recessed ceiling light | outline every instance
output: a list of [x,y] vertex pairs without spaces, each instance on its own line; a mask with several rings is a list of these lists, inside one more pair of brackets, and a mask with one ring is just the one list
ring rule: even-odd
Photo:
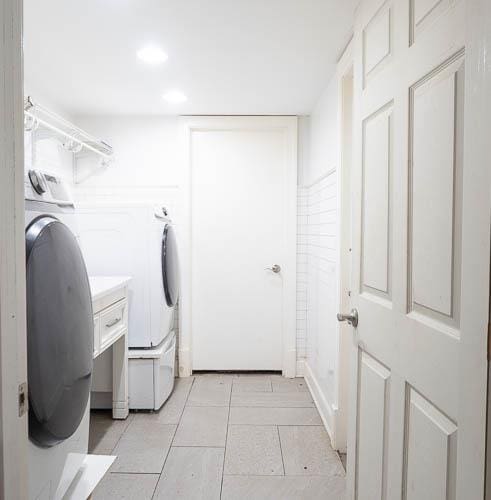
[[164,94],[163,97],[168,103],[175,104],[183,103],[183,102],[187,101],[187,98],[185,94],[184,94],[180,91],[176,90],[172,90]]
[[148,64],[155,65],[164,63],[168,58],[167,54],[161,49],[157,47],[153,46],[146,46],[137,52],[137,57],[144,62]]

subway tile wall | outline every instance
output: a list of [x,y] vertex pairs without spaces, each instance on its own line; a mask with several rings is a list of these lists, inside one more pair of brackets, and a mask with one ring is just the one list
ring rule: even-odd
[[297,352],[299,368],[307,364],[328,398],[331,402],[335,401],[335,382],[337,351],[337,325],[336,321],[337,271],[337,173],[333,171],[306,187],[299,187],[298,192],[298,239],[297,260],[298,264],[297,281]]
[[307,294],[308,248],[307,244],[308,238],[308,189],[303,187],[299,187],[297,193],[297,326],[297,338],[296,342],[297,354],[297,376],[302,376],[304,372],[304,365],[306,357],[307,327]]

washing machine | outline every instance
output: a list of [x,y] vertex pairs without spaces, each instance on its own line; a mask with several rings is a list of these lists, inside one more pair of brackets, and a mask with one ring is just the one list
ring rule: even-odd
[[150,331],[139,331],[139,336],[133,338],[132,343],[141,346],[140,348],[129,348],[129,356],[128,374],[129,405],[130,409],[159,410],[173,391],[175,376],[176,336],[173,326],[175,309],[179,295],[179,265],[177,241],[174,227],[165,208],[157,207],[150,218],[149,235],[149,263],[151,327]]
[[[128,337],[129,351],[128,384],[130,409],[140,409],[155,410],[160,408],[170,394],[174,385],[176,338],[173,328],[175,308],[179,295],[179,265],[176,233],[174,225],[165,208],[161,205],[133,203],[86,202],[77,205],[77,218],[80,230],[81,245],[90,275],[95,276],[123,275],[133,277],[129,287],[129,324]],[[102,380],[98,372],[94,386],[103,388],[108,386],[109,380]],[[97,408],[106,407],[101,403]]]
[[30,170],[25,178],[26,222],[26,275],[27,343],[29,416],[29,439],[28,462],[30,499],[61,499],[80,469],[88,450],[89,416],[89,401],[93,361],[93,318],[91,294],[85,263],[76,237],[75,210],[68,188],[59,177],[39,170]]

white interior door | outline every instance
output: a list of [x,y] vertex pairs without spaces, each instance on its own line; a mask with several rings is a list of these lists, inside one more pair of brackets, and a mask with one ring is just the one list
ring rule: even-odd
[[[26,320],[24,195],[23,105],[22,50],[22,2],[14,0],[5,0],[0,3],[0,93],[0,413],[0,499],[27,499],[27,458],[28,442]],[[24,403],[20,406],[21,399]]]
[[218,118],[206,118],[206,125],[192,132],[190,145],[191,183],[191,298],[192,364],[193,370],[280,370],[284,368],[285,335],[295,327],[295,318],[287,308],[291,300],[295,301],[295,197],[296,159],[293,155],[296,123],[294,118]]
[[[357,146],[354,163],[353,306],[359,311],[359,327],[352,332],[354,338],[348,480],[351,498],[375,499],[398,498],[422,500],[482,498],[484,449],[487,306],[489,270],[489,167],[470,145],[471,129],[466,128],[474,116],[467,107],[468,71],[464,0],[364,0],[357,13],[354,44],[355,64],[355,138]],[[485,190],[479,185],[488,180]]]

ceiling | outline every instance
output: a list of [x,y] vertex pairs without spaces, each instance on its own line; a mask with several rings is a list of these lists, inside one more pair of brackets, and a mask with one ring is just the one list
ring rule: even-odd
[[[24,37],[26,90],[35,98],[38,94],[69,114],[308,114],[334,71],[335,64],[351,35],[352,19],[356,0],[44,0],[24,0]],[[148,44],[159,46],[170,56],[163,65],[149,66],[136,58],[137,51]],[[162,99],[163,93],[175,89],[181,90],[189,97],[186,103],[170,105]]]

